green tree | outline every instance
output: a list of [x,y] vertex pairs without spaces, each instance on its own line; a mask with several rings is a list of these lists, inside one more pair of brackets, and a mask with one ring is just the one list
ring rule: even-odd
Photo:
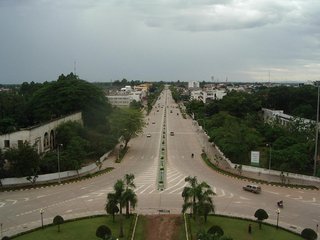
[[97,229],[96,231],[96,235],[97,237],[102,239],[105,240],[109,238],[112,234],[110,228],[105,225],[100,225]]
[[137,196],[135,192],[133,191],[135,190],[130,189],[126,189],[124,193],[124,197],[123,195],[125,206],[126,204],[126,216],[128,219],[130,212],[130,205],[134,209],[137,203]]
[[309,228],[305,228],[301,233],[301,236],[306,240],[316,240],[318,236],[317,237],[317,233],[314,230]]
[[105,208],[105,209],[107,213],[112,215],[113,219],[113,223],[115,220],[115,214],[119,212],[119,209],[117,205],[118,203],[118,201],[116,197],[115,193],[108,193],[107,198],[107,202]]
[[139,110],[143,107],[140,101],[133,100],[132,103],[131,101],[129,106],[130,108]]
[[9,161],[10,165],[10,170],[11,176],[19,177],[30,176],[35,176],[39,170],[39,166],[40,158],[37,152],[34,147],[30,146],[28,142],[24,142],[24,143],[19,144],[18,148],[12,148],[8,149],[5,153],[5,158]]
[[262,221],[266,219],[268,219],[268,215],[266,211],[263,209],[260,209],[256,210],[256,211],[254,215],[257,219],[259,223],[259,229],[261,229]]
[[2,184],[1,179],[4,178],[5,178],[6,172],[4,168],[5,164],[5,159],[1,148],[0,151],[0,186],[2,186]]
[[118,179],[114,186],[115,196],[120,207],[119,206],[120,214],[120,226],[119,237],[123,237],[124,236],[123,229],[123,224],[122,209],[125,203],[124,192],[125,194],[125,185],[123,180],[121,178],[119,181]]
[[137,202],[137,197],[134,191],[133,190],[136,186],[135,187],[134,180],[135,176],[132,174],[125,174],[124,178],[125,188],[124,199],[126,207],[126,217],[129,217],[130,211],[130,205],[134,208]]
[[142,130],[145,124],[142,112],[138,111],[134,109],[117,109],[111,117],[111,123],[113,127],[113,130],[117,136],[121,137],[122,136],[124,140],[124,149],[126,149],[128,143],[131,139],[139,134]]
[[107,127],[106,117],[111,113],[111,106],[107,101],[101,89],[88,82],[78,79],[78,77],[71,72],[68,76],[60,75],[57,81],[48,83],[36,91],[34,93],[31,99],[28,103],[28,110],[31,114],[31,117],[34,123],[46,121],[58,117],[78,111],[82,111],[85,125],[94,128],[102,126]]
[[184,213],[189,209],[191,209],[193,218],[197,216],[204,216],[206,221],[207,216],[209,213],[214,211],[214,206],[211,198],[214,194],[214,192],[212,191],[210,186],[205,182],[198,183],[197,177],[190,177],[190,176],[185,179],[185,181],[189,183],[189,186],[184,187],[182,194],[183,200],[184,198],[184,203],[182,207],[182,212]]
[[224,231],[223,230],[220,226],[216,225],[214,225],[210,227],[207,232],[212,235],[216,237],[220,237],[224,235]]
[[64,221],[63,217],[59,216],[61,215],[56,215],[58,216],[55,216],[53,220],[53,224],[58,226],[58,232],[60,232],[60,225],[64,223]]

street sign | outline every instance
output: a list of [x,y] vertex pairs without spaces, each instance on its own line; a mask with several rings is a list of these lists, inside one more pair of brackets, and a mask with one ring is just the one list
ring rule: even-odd
[[255,165],[259,165],[260,153],[259,151],[251,151],[251,164]]

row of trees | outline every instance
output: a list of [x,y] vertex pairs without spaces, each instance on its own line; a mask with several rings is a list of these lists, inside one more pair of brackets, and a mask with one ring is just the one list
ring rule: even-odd
[[[32,104],[33,110],[26,115],[28,120],[25,124],[19,115],[10,115],[10,111],[3,114],[3,118],[0,121],[10,118],[15,118],[16,125],[12,125],[4,130],[16,130],[28,123],[32,123],[41,122],[59,116],[71,113],[75,111],[82,111],[83,115],[84,125],[74,122],[68,122],[60,125],[56,130],[56,146],[59,147],[60,167],[60,171],[71,170],[79,170],[86,162],[93,161],[114,147],[121,137],[124,141],[126,147],[129,141],[138,134],[140,133],[144,125],[143,115],[138,104],[133,104],[132,108],[126,109],[112,108],[101,90],[92,84],[79,79],[72,73],[66,76],[61,75],[57,81],[49,83],[38,84],[34,83],[23,83],[17,93],[12,92],[10,96],[18,96],[23,99],[26,105]],[[30,181],[34,182],[38,174],[57,172],[57,148],[43,154],[39,155],[34,148],[27,143],[23,143],[16,148],[9,149],[5,154],[0,154],[0,168],[1,178],[8,177],[18,177],[29,176]]]
[[[186,103],[187,112],[191,115],[193,114],[198,121],[206,131],[210,137],[210,141],[214,141],[229,159],[238,164],[250,164],[250,151],[257,150],[262,152],[261,157],[262,157],[261,166],[267,168],[271,148],[272,150],[272,168],[282,171],[286,171],[307,174],[312,174],[313,170],[313,162],[315,134],[315,124],[304,125],[298,118],[285,127],[275,124],[264,123],[261,111],[261,107],[269,107],[279,109],[282,105],[277,105],[271,101],[270,96],[274,97],[275,93],[279,94],[283,91],[290,91],[288,87],[261,89],[251,94],[242,92],[237,92],[233,91],[229,93],[221,100],[215,100],[206,104],[202,102],[194,100]],[[304,87],[299,90],[311,94],[315,91],[315,87]],[[292,94],[297,92],[299,88],[292,88]],[[310,101],[310,96],[306,102]],[[320,175],[319,170],[317,175]]]
[[0,133],[6,133],[17,130],[21,128],[30,126],[78,111],[82,111],[85,125],[95,129],[99,128],[108,131],[108,127],[106,119],[112,110],[110,105],[107,101],[102,90],[92,84],[80,79],[72,73],[66,76],[60,75],[57,81],[47,82],[42,84],[33,82],[29,83],[24,83],[17,89],[10,91],[0,93]]
[[130,207],[135,208],[136,205],[138,200],[137,201],[137,196],[134,191],[135,188],[134,179],[135,178],[133,174],[126,174],[123,179],[121,179],[117,180],[113,188],[114,192],[109,193],[107,196],[107,202],[105,208],[105,209],[107,213],[112,215],[113,217],[113,221],[115,221],[115,214],[120,213],[120,230],[119,237],[124,237],[123,228],[122,216],[123,208],[125,208],[126,216],[128,218],[130,214]]

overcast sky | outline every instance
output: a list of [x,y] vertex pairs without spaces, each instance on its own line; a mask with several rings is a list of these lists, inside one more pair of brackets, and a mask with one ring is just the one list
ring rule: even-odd
[[80,78],[90,81],[108,81],[120,79],[151,81],[189,81],[193,80],[218,81],[254,81],[269,82],[269,71],[271,81],[295,81],[320,80],[320,0],[0,0],[0,83],[18,83],[34,81],[39,82],[55,80],[62,73],[67,74],[74,71],[74,64],[76,60],[76,72]]

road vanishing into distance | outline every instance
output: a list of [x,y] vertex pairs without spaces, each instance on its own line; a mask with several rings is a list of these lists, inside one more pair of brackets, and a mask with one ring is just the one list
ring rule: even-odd
[[[153,109],[146,119],[147,124],[144,130],[143,134],[130,141],[128,152],[121,163],[115,163],[108,159],[110,166],[116,167],[111,172],[89,179],[73,183],[52,186],[36,189],[22,190],[0,193],[0,222],[2,226],[3,235],[10,235],[36,227],[41,226],[41,219],[40,210],[43,209],[44,224],[52,223],[53,217],[59,214],[66,219],[89,215],[105,213],[106,195],[113,190],[113,186],[117,179],[122,179],[127,172],[135,174],[136,193],[138,197],[138,205],[134,211],[140,214],[158,214],[159,210],[170,210],[170,213],[180,213],[183,202],[181,194],[186,184],[184,179],[188,176],[197,176],[198,180],[207,182],[216,194],[213,198],[217,213],[252,218],[256,210],[260,208],[265,209],[269,215],[267,222],[276,224],[277,214],[277,201],[284,200],[284,206],[279,215],[279,225],[295,231],[300,231],[306,227],[316,229],[316,225],[320,223],[320,198],[319,191],[287,188],[268,185],[262,185],[262,194],[255,194],[241,190],[248,182],[220,174],[209,168],[202,160],[200,155],[202,150],[198,129],[192,123],[192,119],[183,119],[177,104],[173,101],[170,90],[165,89],[160,96]],[[164,121],[166,125],[167,155],[165,188],[162,192],[157,189],[158,166],[161,141],[162,128]],[[166,118],[164,118],[165,109],[167,109]],[[170,132],[174,132],[174,136],[170,136]],[[190,157],[194,152],[194,158]],[[148,133],[152,137],[147,137]]]

